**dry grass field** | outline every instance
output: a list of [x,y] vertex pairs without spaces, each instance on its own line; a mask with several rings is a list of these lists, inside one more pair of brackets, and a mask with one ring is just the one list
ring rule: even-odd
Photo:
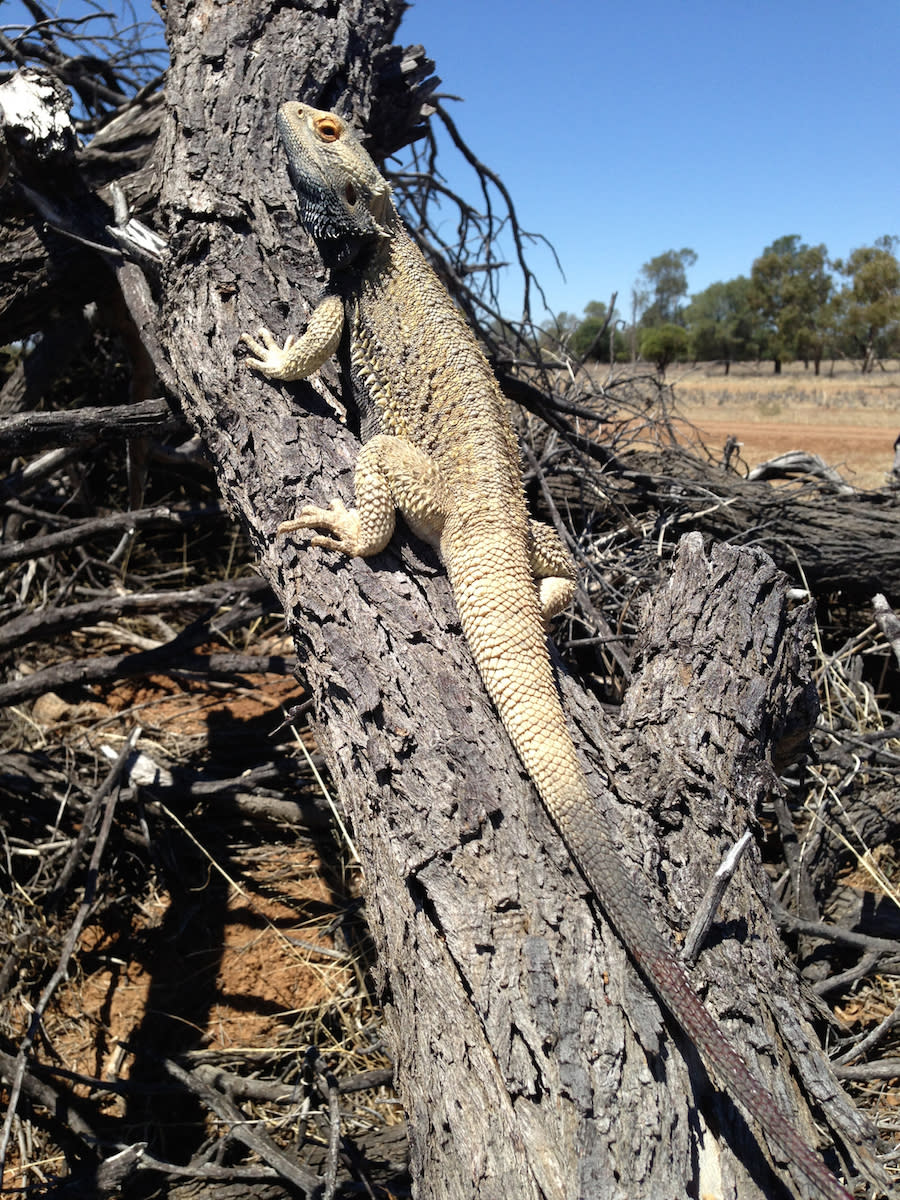
[[882,487],[893,462],[893,444],[900,430],[900,363],[893,361],[872,375],[862,376],[855,364],[836,363],[833,374],[827,362],[818,378],[801,363],[786,364],[781,375],[774,375],[771,363],[734,365],[727,377],[721,364],[670,367],[668,382],[673,385],[678,413],[698,427],[708,448],[717,451],[731,434],[742,443],[742,456],[751,467],[788,450],[802,450],[818,454],[858,488],[872,489]]

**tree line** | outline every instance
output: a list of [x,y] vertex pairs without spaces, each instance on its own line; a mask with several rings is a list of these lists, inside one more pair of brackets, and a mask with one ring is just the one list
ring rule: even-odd
[[750,275],[717,282],[688,297],[687,272],[698,260],[693,249],[668,250],[646,261],[631,292],[631,310],[627,318],[601,301],[590,301],[581,318],[564,311],[544,325],[540,334],[546,344],[562,345],[573,356],[608,362],[643,359],[654,363],[662,373],[674,361],[722,361],[727,369],[733,361],[771,361],[777,374],[785,361],[801,360],[818,374],[824,358],[858,360],[862,373],[870,373],[879,362],[900,352],[900,264],[897,253],[900,237],[886,235],[852,251],[848,257],[831,259],[824,244],[808,245],[796,234],[779,237],[753,262]]

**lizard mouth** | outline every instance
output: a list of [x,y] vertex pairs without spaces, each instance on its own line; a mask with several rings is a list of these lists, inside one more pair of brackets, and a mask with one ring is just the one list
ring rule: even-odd
[[351,262],[380,235],[380,231],[357,184],[346,178],[340,182],[340,162],[335,160],[334,180],[329,176],[328,167],[332,160],[321,161],[317,146],[308,145],[303,135],[305,121],[302,105],[288,104],[279,109],[276,119],[277,128],[286,152],[288,173],[299,200],[299,213],[301,224],[316,242],[323,258],[330,265],[345,265]]
[[283,111],[279,110],[276,117],[276,126],[287,156],[288,173],[295,190],[302,199],[321,204],[329,190],[322,169],[309,153],[298,134],[294,124]]

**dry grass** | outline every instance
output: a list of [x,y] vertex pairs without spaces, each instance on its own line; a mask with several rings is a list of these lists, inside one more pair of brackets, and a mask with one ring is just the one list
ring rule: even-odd
[[781,374],[774,374],[771,363],[735,363],[727,375],[723,366],[717,363],[679,364],[669,370],[669,381],[687,401],[717,405],[770,403],[784,405],[799,403],[827,410],[847,408],[856,410],[896,408],[900,394],[900,361],[890,361],[870,375],[862,375],[856,365],[846,362],[824,363],[818,376],[800,362],[784,364]]
[[711,363],[673,368],[669,374],[679,413],[699,428],[706,444],[715,452],[730,435],[739,438],[744,459],[751,466],[792,449],[814,452],[843,473],[854,486],[867,489],[882,487],[893,460],[893,443],[900,429],[900,364],[891,362],[886,369],[864,377],[851,364],[824,365],[821,376],[805,370],[802,363],[787,364],[780,376],[773,373],[771,364],[735,364],[727,377],[722,367]]

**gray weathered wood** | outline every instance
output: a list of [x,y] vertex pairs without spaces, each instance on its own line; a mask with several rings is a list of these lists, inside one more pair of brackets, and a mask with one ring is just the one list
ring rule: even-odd
[[[206,8],[174,0],[166,8],[174,54],[159,158],[163,208],[173,253],[161,284],[156,365],[205,439],[227,502],[248,523],[264,572],[285,604],[315,706],[315,734],[334,774],[360,853],[398,1084],[407,1106],[417,1195],[432,1197],[671,1197],[697,1193],[751,1198],[784,1194],[741,1116],[710,1086],[691,1049],[667,1024],[587,892],[523,773],[484,694],[459,632],[446,580],[431,555],[405,533],[375,562],[351,561],[274,537],[275,528],[303,502],[350,496],[356,439],[335,415],[341,392],[333,369],[315,382],[273,387],[242,368],[237,351],[239,333],[264,321],[280,336],[302,323],[324,273],[296,224],[291,193],[272,127],[275,107],[296,96],[394,134],[380,150],[398,145],[397,84],[401,55],[385,50],[402,10],[399,0],[355,1],[304,10],[246,4]],[[765,765],[780,734],[801,732],[810,715],[801,655],[805,618],[788,614],[782,582],[763,555],[721,548],[709,560],[691,540],[647,611],[640,669],[618,725],[564,677],[562,686],[593,788],[659,921],[679,933],[725,849],[742,832],[771,776]],[[718,942],[701,954],[695,984],[813,1141],[820,1121],[825,1146],[838,1134],[858,1166],[870,1164],[869,1130],[835,1085],[805,1015],[808,1011],[766,911],[767,887],[756,853],[749,853],[728,895]]]

